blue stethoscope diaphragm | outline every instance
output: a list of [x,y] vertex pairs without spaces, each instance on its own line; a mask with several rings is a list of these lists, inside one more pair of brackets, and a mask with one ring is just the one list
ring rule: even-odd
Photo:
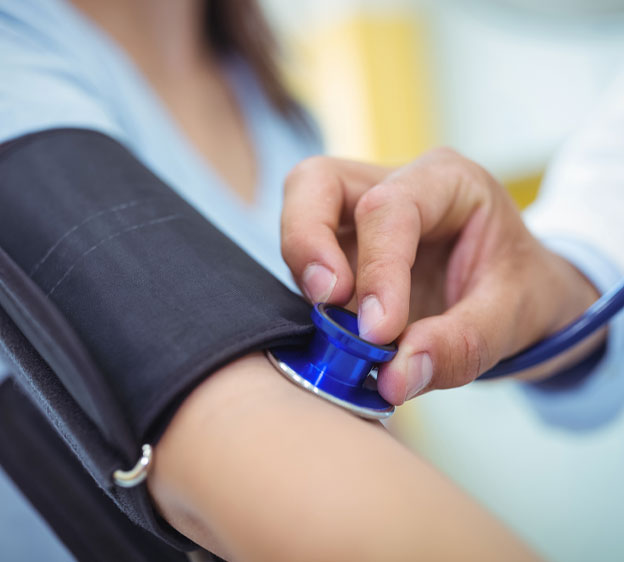
[[316,329],[310,341],[302,346],[296,347],[280,347],[267,350],[267,356],[276,369],[293,382],[311,392],[362,417],[372,419],[381,419],[389,417],[394,411],[394,406],[385,401],[377,392],[375,374],[378,365],[392,359],[398,350],[396,344],[384,345],[377,345],[360,338],[358,334],[357,315],[343,308],[323,303],[314,305],[311,316]]
[[[359,338],[356,315],[347,310],[329,304],[317,304],[312,311],[312,319],[317,329],[307,345],[296,347],[280,347],[266,351],[268,358],[278,371],[300,386],[362,417],[374,419],[382,419],[390,416],[394,411],[394,407],[377,394],[375,374],[377,365],[392,359],[398,350],[396,344],[386,345],[376,345]],[[556,356],[577,344],[605,325],[617,314],[624,309],[624,279],[591,305],[585,313],[553,335],[510,358],[504,360],[478,378],[485,379],[502,377],[533,367]],[[596,362],[583,359],[581,367],[585,369],[593,369]]]

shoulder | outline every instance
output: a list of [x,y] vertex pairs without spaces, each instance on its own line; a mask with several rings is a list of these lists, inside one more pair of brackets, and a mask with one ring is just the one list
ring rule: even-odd
[[0,142],[25,134],[55,127],[85,127],[118,136],[112,113],[107,107],[99,86],[101,67],[98,63],[98,55],[101,51],[101,40],[95,27],[89,24],[69,3],[62,0],[0,0],[0,111]]

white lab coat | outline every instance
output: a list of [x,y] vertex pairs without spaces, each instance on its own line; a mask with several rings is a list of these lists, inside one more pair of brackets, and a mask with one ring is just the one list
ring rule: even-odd
[[[548,246],[571,262],[588,277],[601,292],[608,290],[624,276],[624,73],[622,73],[580,129],[566,142],[549,167],[538,199],[528,210],[525,217],[530,229]],[[617,414],[624,403],[624,313],[620,313],[610,324],[607,354],[595,372],[578,388],[555,393],[544,393],[528,385],[527,393],[543,418],[552,423],[575,428],[591,428],[606,422]]]

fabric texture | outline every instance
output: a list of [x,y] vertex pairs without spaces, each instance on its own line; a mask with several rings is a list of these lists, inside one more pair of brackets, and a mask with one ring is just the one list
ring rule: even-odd
[[[108,35],[67,0],[0,0],[0,145],[32,133],[78,127],[102,133],[121,143],[135,158],[165,182],[179,196],[284,283],[295,289],[279,251],[279,220],[283,180],[290,169],[300,160],[322,151],[319,136],[286,119],[269,102],[253,72],[244,60],[232,55],[220,61],[228,87],[237,104],[254,149],[257,172],[256,194],[252,204],[242,202],[187,138],[150,84],[125,51]],[[121,464],[128,469],[136,462],[140,449],[129,423],[126,434],[112,430],[110,415],[103,427],[94,421],[97,411],[84,408],[67,389],[80,387],[80,381],[59,366],[59,362],[77,372],[87,367],[86,356],[94,374],[103,370],[84,347],[82,336],[57,307],[55,314],[46,306],[37,309],[52,326],[64,325],[67,330],[49,332],[81,343],[66,357],[44,357],[4,311],[0,311],[1,346],[12,356],[12,369],[40,407],[101,485],[108,486],[111,471]],[[160,534],[162,525],[151,516],[145,491],[128,492],[106,489],[132,518]],[[86,150],[70,150],[60,162],[72,163],[65,172],[70,179],[78,164],[87,169],[93,156]],[[26,159],[25,168],[41,165],[39,177],[44,179],[55,156],[51,150],[51,159]],[[100,392],[92,405],[121,404],[108,382],[102,386],[110,396],[109,400]],[[33,193],[29,205],[39,210],[43,221],[49,199]],[[168,529],[163,535],[175,544],[190,545]],[[27,274],[9,257],[13,276]],[[131,223],[133,208],[116,210]],[[171,227],[177,220],[151,225],[151,229]],[[107,252],[105,243],[84,258]],[[95,176],[101,162],[94,158],[91,169]],[[9,373],[0,360],[0,380]],[[54,142],[52,138],[40,148],[45,153]],[[19,230],[11,237],[14,244],[20,244]],[[32,292],[25,302],[32,304],[38,301]],[[147,225],[134,231],[135,236],[150,229]],[[21,292],[31,286],[27,283],[17,283]],[[76,194],[89,186],[82,183],[76,186]],[[53,222],[59,217],[52,214],[44,219]],[[106,192],[110,186],[102,182],[99,188]],[[150,261],[148,253],[137,258]],[[221,359],[226,360],[227,350],[223,349]],[[104,437],[103,431],[110,431],[111,437]],[[4,168],[0,173],[0,184],[4,176]],[[84,401],[84,393],[75,394]],[[36,540],[29,531],[28,540]],[[149,280],[144,289],[149,294]]]
[[0,150],[0,298],[0,339],[19,379],[78,456],[89,473],[131,519],[181,549],[193,545],[158,519],[152,510],[144,484],[129,490],[115,487],[110,477],[115,468],[130,468],[137,460],[142,442],[155,443],[178,404],[210,372],[244,354],[267,347],[302,341],[312,331],[308,305],[274,278],[134,158],[124,146],[100,133],[83,130],[55,130],[22,137]]
[[[0,384],[0,464],[18,484],[24,494],[38,509],[77,560],[93,562],[128,561],[139,562],[184,562],[188,559],[179,551],[164,545],[161,540],[131,522],[93,481],[82,465],[44,417],[12,379]],[[41,467],[45,467],[45,478],[41,478]],[[59,489],[63,494],[63,501],[58,501]],[[19,447],[14,446],[17,440]]]
[[[624,73],[622,72],[580,129],[566,142],[549,167],[537,201],[525,212],[525,219],[530,229],[544,244],[576,266],[594,285],[600,293],[606,293],[624,276],[624,252],[621,247],[624,236],[624,200],[622,186],[624,175]],[[598,428],[615,419],[624,409],[624,310],[614,317],[609,325],[606,353],[596,365],[591,375],[566,388],[558,384],[557,390],[548,384],[524,384],[522,390],[540,417],[550,425],[576,430]]]
[[233,54],[219,60],[223,75],[253,148],[257,176],[253,202],[243,202],[191,142],[136,64],[115,41],[67,0],[0,0],[0,143],[31,133],[60,128],[85,128],[103,133],[119,141],[141,162],[256,260],[294,290],[289,271],[280,256],[279,228],[283,183],[287,174],[300,160],[323,151],[319,136],[312,123],[308,129],[280,114],[268,100],[255,74],[245,61]]

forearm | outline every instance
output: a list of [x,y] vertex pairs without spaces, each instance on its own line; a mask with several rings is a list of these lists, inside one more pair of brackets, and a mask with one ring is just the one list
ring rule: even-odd
[[304,392],[277,375],[262,356],[256,355],[239,361],[212,375],[183,403],[157,447],[155,466],[150,478],[150,490],[163,514],[174,526],[200,544],[232,560],[411,560],[415,559],[510,560],[531,559],[529,551],[500,524],[426,464],[393,439],[380,425],[365,422]]

